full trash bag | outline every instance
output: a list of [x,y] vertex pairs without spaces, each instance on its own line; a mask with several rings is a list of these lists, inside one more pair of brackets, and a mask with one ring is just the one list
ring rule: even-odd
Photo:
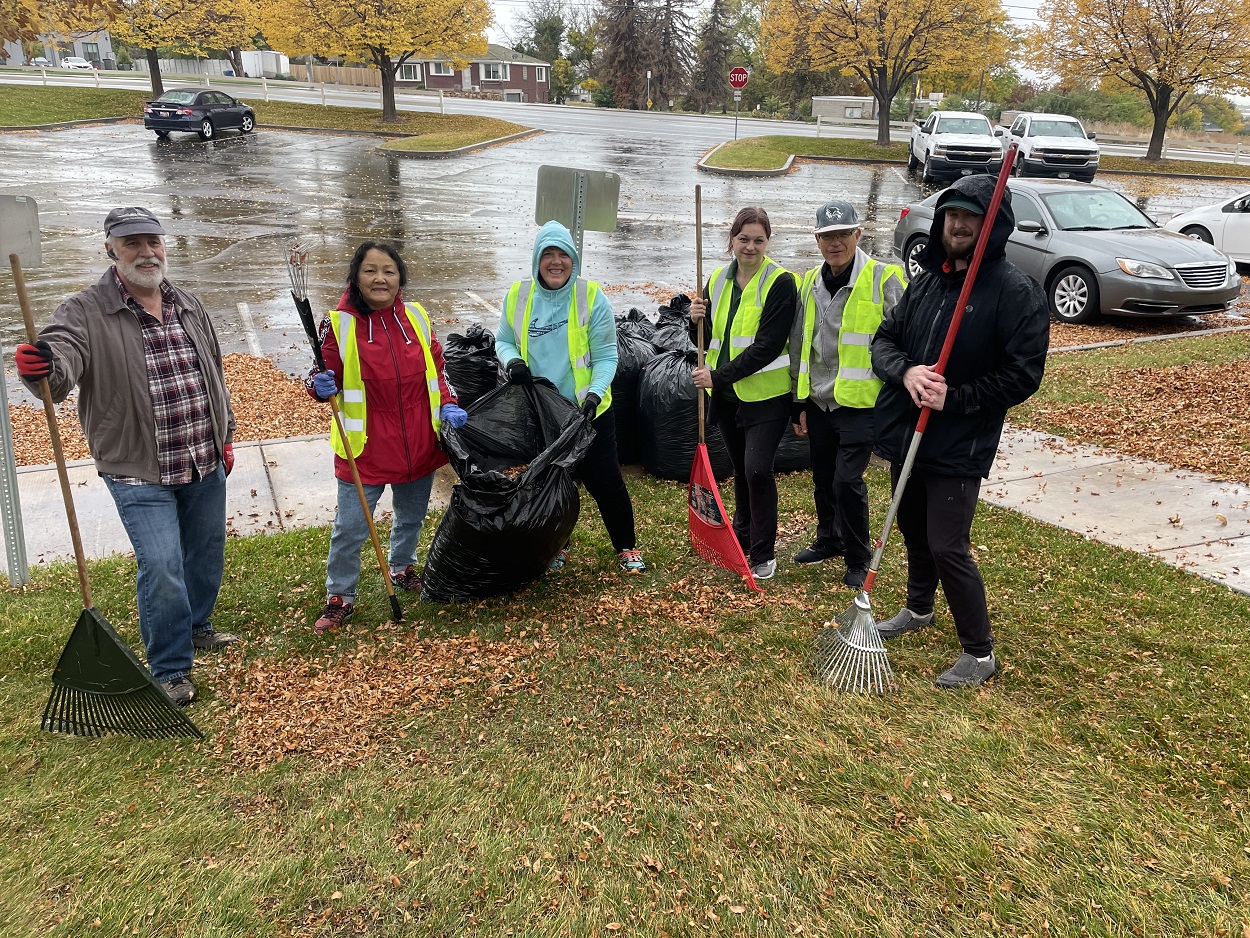
[[[659,351],[684,351],[697,348],[690,337],[689,297],[684,294],[677,294],[666,304],[659,306],[657,322],[652,342]],[[708,323],[705,319],[705,349],[708,336],[707,329]]]
[[778,472],[786,472],[805,471],[811,469],[811,458],[810,437],[804,436],[800,437],[794,432],[793,424],[787,424],[785,432],[780,442],[774,458],[774,470]]
[[567,542],[579,515],[580,502],[574,468],[594,439],[594,431],[577,406],[562,396],[547,379],[535,378],[531,387],[508,382],[468,406],[469,420],[457,430],[444,425],[443,446],[459,479],[428,551],[423,578],[422,598],[443,601],[483,598],[517,591],[540,577]]
[[502,373],[496,356],[494,335],[479,324],[472,324],[464,334],[454,333],[447,335],[442,345],[444,354],[445,376],[462,408],[466,408],[497,387],[502,380]]
[[[640,457],[647,471],[662,478],[685,482],[689,481],[698,439],[697,394],[701,392],[692,384],[692,372],[697,363],[697,351],[662,351],[644,367],[639,385],[638,434]],[[718,429],[710,421],[705,428],[705,439],[714,476],[719,482],[732,474],[732,464]]]
[[617,317],[616,331],[618,355],[617,369],[611,385],[612,393],[612,411],[614,415],[618,457],[622,465],[639,463],[639,453],[637,435],[638,386],[643,367],[657,354],[649,338],[655,328],[638,309],[631,309],[626,317]]

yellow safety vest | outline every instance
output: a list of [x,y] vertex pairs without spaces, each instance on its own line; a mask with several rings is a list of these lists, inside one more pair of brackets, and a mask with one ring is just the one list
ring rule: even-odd
[[[839,405],[866,409],[874,405],[882,383],[872,370],[870,346],[873,337],[884,316],[883,284],[893,277],[906,286],[902,268],[893,264],[884,264],[869,258],[858,276],[844,307],[838,338],[838,371],[834,381],[834,398]],[[808,271],[803,277],[800,296],[804,315],[803,339],[798,377],[797,400],[806,400],[810,395],[810,359],[818,311],[815,296],[816,286],[821,270],[819,266]]]
[[[341,310],[331,310],[328,314],[341,355],[343,373],[340,377],[342,420],[353,457],[359,457],[367,441],[366,404],[365,386],[362,377],[355,325],[357,319],[351,313]],[[405,309],[417,335],[424,355],[426,380],[430,403],[431,423],[435,436],[439,437],[441,426],[440,412],[441,392],[438,369],[431,349],[431,328],[427,312],[418,303],[405,303]],[[347,452],[336,423],[331,432],[331,442],[335,453],[346,459]]]
[[[742,291],[739,305],[732,322],[729,336],[725,337],[729,345],[728,360],[732,361],[753,344],[769,289],[786,271],[766,256],[761,266]],[[734,383],[733,390],[739,399],[745,401],[760,401],[790,393],[788,341],[778,357],[758,371]],[[732,287],[727,278],[728,267],[720,267],[713,273],[709,286],[710,305],[713,312],[712,335],[706,354],[707,368],[714,369],[720,359],[721,346],[732,296]]]
[[[578,278],[575,282],[570,301],[568,324],[568,343],[577,404],[583,403],[589,391],[592,375],[592,365],[590,351],[590,317],[594,301],[600,290],[599,283]],[[528,333],[532,312],[534,290],[532,278],[512,283],[505,300],[505,314],[514,334],[518,339],[521,358],[528,366]],[[611,404],[612,399],[610,387],[605,390],[594,417],[602,415]],[[523,310],[521,321],[517,321],[517,310]]]

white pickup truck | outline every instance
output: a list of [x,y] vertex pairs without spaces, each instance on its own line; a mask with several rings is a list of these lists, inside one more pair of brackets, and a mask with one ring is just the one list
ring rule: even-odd
[[1003,148],[986,117],[978,112],[936,111],[923,120],[917,120],[917,127],[911,139],[908,166],[909,172],[920,173],[924,183],[932,183],[941,178],[951,178],[978,173],[998,173],[1002,166]]
[[1018,115],[1007,130],[1000,128],[995,132],[1008,143],[1015,142],[1019,148],[1012,169],[1013,174],[1019,176],[1045,176],[1076,179],[1087,182],[1092,181],[1098,169],[1100,152],[1094,133],[1086,133],[1078,119],[1065,115],[1042,113],[1026,113]]

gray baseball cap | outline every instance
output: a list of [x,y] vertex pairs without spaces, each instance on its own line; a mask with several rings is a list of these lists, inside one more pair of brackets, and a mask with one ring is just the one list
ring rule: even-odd
[[142,207],[120,207],[110,211],[104,220],[104,231],[107,237],[121,237],[142,234],[152,234],[165,235],[165,231],[159,221],[151,211]]
[[857,229],[861,227],[857,212],[854,206],[844,200],[835,199],[827,202],[817,209],[814,234]]

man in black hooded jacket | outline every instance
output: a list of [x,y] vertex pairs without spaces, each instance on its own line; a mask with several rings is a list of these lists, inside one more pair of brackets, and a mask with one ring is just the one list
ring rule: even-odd
[[885,382],[875,405],[875,452],[890,462],[895,486],[922,406],[933,409],[896,517],[908,552],[907,605],[894,617],[878,625],[884,638],[892,638],[932,622],[936,587],[941,583],[964,651],[952,667],[936,679],[940,688],[976,687],[991,677],[997,669],[983,580],[971,551],[970,534],[982,477],[989,476],[1008,409],[1030,397],[1040,386],[1049,340],[1049,316],[1042,288],[1008,261],[1003,250],[1015,224],[1008,190],[993,221],[985,252],[944,375],[934,371],[994,189],[994,176],[963,176],[938,198],[928,246],[919,259],[923,272],[910,283],[901,300],[884,319],[872,342],[872,369]]

